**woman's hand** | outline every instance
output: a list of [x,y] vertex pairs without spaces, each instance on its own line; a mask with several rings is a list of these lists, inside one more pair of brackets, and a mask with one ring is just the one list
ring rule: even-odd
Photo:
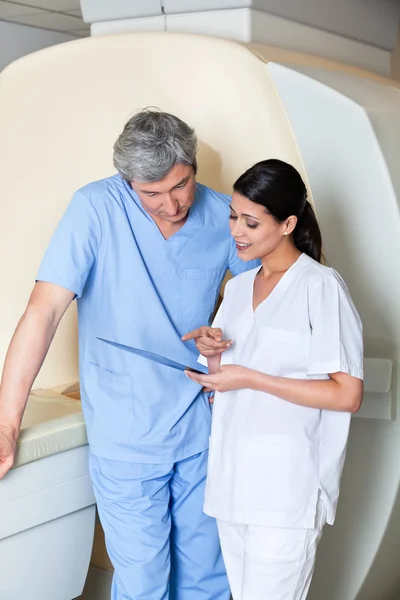
[[208,358],[209,357],[219,355],[231,347],[233,341],[229,340],[223,340],[223,331],[219,328],[214,328],[206,326],[203,326],[188,333],[182,337],[182,341],[186,342],[192,339],[195,340],[196,346],[200,354]]
[[187,377],[199,384],[204,386],[208,390],[214,390],[220,392],[224,392],[239,389],[249,388],[252,374],[252,370],[238,365],[224,365],[214,374],[207,375],[195,373],[189,370],[185,371]]

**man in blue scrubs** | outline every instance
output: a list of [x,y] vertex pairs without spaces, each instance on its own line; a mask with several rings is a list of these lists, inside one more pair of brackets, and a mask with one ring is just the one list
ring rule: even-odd
[[25,402],[62,316],[74,297],[78,303],[81,395],[90,447],[90,470],[108,551],[115,569],[112,600],[229,600],[229,591],[214,521],[202,512],[211,414],[207,395],[180,371],[151,361],[129,351],[130,346],[162,354],[186,365],[196,364],[196,346],[182,343],[181,336],[210,321],[222,281],[229,268],[234,275],[255,265],[239,261],[229,231],[229,198],[196,182],[196,139],[194,130],[173,115],[148,109],[132,117],[114,145],[114,163],[119,174],[90,184],[76,192],[56,230],[42,262],[30,302],[13,338],[5,365],[0,396],[0,477],[11,467]]

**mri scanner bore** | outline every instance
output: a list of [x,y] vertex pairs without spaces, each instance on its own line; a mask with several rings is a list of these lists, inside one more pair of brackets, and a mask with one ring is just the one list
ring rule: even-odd
[[[232,182],[251,165],[272,156],[295,166],[304,180],[322,232],[326,260],[344,277],[364,324],[365,362],[365,388],[363,405],[352,422],[335,527],[327,529],[321,542],[309,600],[391,600],[400,583],[398,563],[399,533],[400,430],[397,417],[400,322],[398,307],[400,280],[394,276],[400,251],[398,190],[399,186],[399,89],[395,82],[315,58],[260,46],[255,49],[224,40],[179,34],[130,34],[92,38],[54,47],[21,59],[0,74],[0,176],[1,201],[0,266],[5,287],[0,306],[0,348],[4,359],[13,330],[24,308],[43,253],[75,190],[113,174],[111,147],[129,116],[143,106],[156,105],[193,126],[199,138],[198,178],[206,187],[230,194]],[[77,359],[76,314],[72,304],[62,320],[28,402],[35,425],[26,421],[19,448],[28,448],[23,439],[32,441],[24,460],[0,482],[1,496],[9,515],[23,515],[18,530],[2,524],[0,546],[4,574],[0,582],[0,596],[5,599],[70,600],[81,592],[90,558],[94,521],[94,499],[88,476],[88,451],[80,413],[73,414],[55,389],[63,391],[78,378]],[[109,389],[118,385],[119,397],[127,398],[139,378],[121,378],[122,370],[104,374],[104,364],[89,366],[91,385],[98,384],[100,404]],[[130,419],[119,422],[122,435],[136,434],[132,423],[147,427],[138,417],[146,399],[142,393],[131,402]],[[207,284],[208,273],[196,274],[189,269],[179,281],[188,293]],[[194,357],[194,347],[181,356],[180,332],[167,337],[173,345],[169,359],[185,364]],[[141,348],[130,327],[120,326],[115,341]],[[117,322],[111,309],[96,336],[109,339],[108,330]],[[158,354],[165,344],[160,331],[151,349]],[[175,92],[183,72],[186,78],[185,95]],[[206,396],[198,415],[211,419]],[[38,401],[37,394],[52,394],[51,402]],[[132,272],[122,265],[121,276],[132,280]],[[143,320],[152,307],[150,303],[139,311]],[[90,441],[91,406],[86,413]],[[27,504],[27,489],[38,501]],[[51,417],[53,403],[59,411],[56,418]],[[209,277],[218,285],[218,272]],[[181,306],[182,320],[190,317]],[[104,446],[110,441],[105,430]],[[185,378],[186,385],[199,386]],[[186,324],[186,332],[197,326]],[[82,397],[88,393],[82,384]]]

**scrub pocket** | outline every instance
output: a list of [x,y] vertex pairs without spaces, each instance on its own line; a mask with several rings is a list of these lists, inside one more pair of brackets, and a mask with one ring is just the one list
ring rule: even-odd
[[132,378],[127,375],[117,375],[92,363],[87,363],[84,369],[83,383],[87,398],[93,410],[93,428],[92,435],[101,436],[99,441],[123,443],[128,443],[133,424],[133,399]]
[[179,317],[187,317],[203,315],[208,318],[214,309],[221,280],[221,269],[209,269],[190,268],[186,269],[180,269],[179,274]]
[[257,435],[245,441],[246,465],[246,504],[248,508],[265,511],[301,511],[306,505],[308,494],[310,467],[310,446],[288,442],[286,436],[265,436]]

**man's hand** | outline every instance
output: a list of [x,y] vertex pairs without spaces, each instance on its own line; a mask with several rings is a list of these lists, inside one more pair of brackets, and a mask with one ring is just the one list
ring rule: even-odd
[[4,477],[9,470],[10,470],[14,463],[16,451],[16,440],[15,431],[10,425],[0,424],[0,479]]
[[219,355],[231,347],[233,342],[230,340],[223,340],[223,331],[219,328],[214,328],[206,326],[203,326],[183,336],[181,340],[185,342],[194,339],[198,350],[203,356],[208,357]]
[[254,373],[251,369],[237,365],[223,365],[218,372],[209,375],[199,374],[189,370],[184,371],[187,377],[199,384],[202,385],[209,390],[214,390],[220,392],[224,392],[239,389],[251,388],[251,378]]

